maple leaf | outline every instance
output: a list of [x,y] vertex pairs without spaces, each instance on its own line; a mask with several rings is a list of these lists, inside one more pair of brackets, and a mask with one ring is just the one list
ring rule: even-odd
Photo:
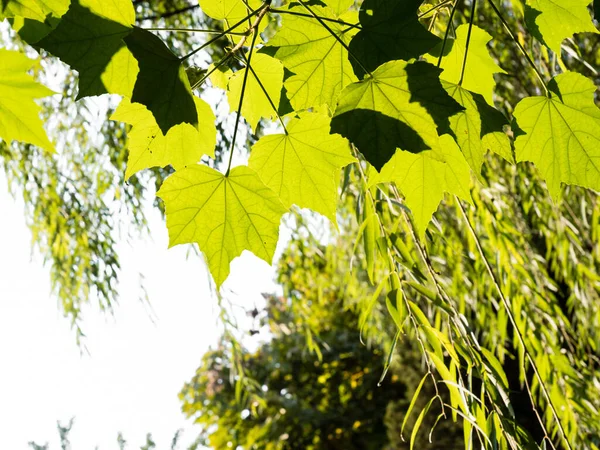
[[135,28],[125,39],[127,46],[139,63],[139,72],[131,98],[133,102],[143,104],[151,111],[163,133],[167,133],[170,128],[182,123],[186,123],[196,126],[198,122],[198,116],[187,74],[180,58],[173,54],[159,37],[148,31],[139,28]]
[[380,173],[375,173],[369,181],[370,185],[387,182],[394,182],[404,195],[406,204],[411,210],[420,237],[424,238],[427,226],[443,198],[445,192],[453,194],[467,201],[472,202],[469,189],[470,179],[470,168],[453,138],[449,135],[441,135],[440,140],[441,144],[438,155],[433,155],[434,151],[427,151],[416,154],[400,150],[391,159],[382,169]]
[[[274,56],[281,60],[286,68],[294,74],[284,80],[289,101],[296,110],[300,110],[323,105],[333,108],[338,95],[346,85],[357,80],[348,58],[348,52],[338,40],[313,17],[309,17],[285,14],[283,18],[283,25],[267,45],[278,48]],[[310,6],[311,10],[318,16],[353,24],[357,23],[357,14],[353,12],[342,14],[328,7]],[[329,21],[328,26],[342,42],[348,45],[358,30],[353,27]],[[311,16],[305,8],[293,6],[287,10]],[[349,2],[338,2],[335,6],[339,9]]]
[[196,127],[189,124],[181,124],[171,128],[165,137],[153,116],[144,105],[131,102],[125,97],[110,119],[127,123],[133,126],[128,134],[128,147],[129,153],[126,172],[126,179],[141,170],[152,167],[163,167],[170,165],[177,170],[191,164],[198,163],[203,155],[214,157],[214,151],[216,140],[215,116],[209,105],[200,98],[194,97],[200,124]]
[[61,17],[69,9],[70,0],[0,0],[0,13],[7,17],[13,17],[18,16],[35,20],[39,22],[44,22],[49,15],[56,17]]
[[380,66],[370,77],[346,87],[340,96],[332,123],[332,131],[340,134],[354,143],[369,162],[378,170],[388,161],[398,148],[415,153],[430,149],[439,149],[439,138],[436,129],[438,122],[441,127],[448,127],[448,116],[460,111],[461,107],[450,97],[440,84],[439,77],[440,70],[430,64],[422,62],[410,63],[402,61],[391,61]]
[[36,44],[53,54],[79,72],[79,87],[78,98],[113,93],[130,96],[138,73],[138,66],[136,60],[127,49],[123,40],[132,30],[132,24],[135,20],[135,15],[131,1],[125,0],[117,0],[110,2],[99,0],[74,0],[55,30]]
[[285,206],[289,207],[294,204],[300,207],[309,208],[324,215],[335,224],[339,182],[341,173],[341,168],[357,160],[351,155],[348,141],[338,135],[330,134],[330,118],[326,115],[306,112],[291,120],[286,126],[287,134],[278,134],[263,136],[252,148],[249,164],[259,175],[266,185],[276,192]]
[[[283,84],[284,70],[282,63],[273,57],[260,53],[256,53],[252,57],[246,84],[241,114],[248,122],[253,130],[261,118],[271,118],[277,114]],[[228,83],[228,101],[231,111],[237,111],[243,88],[243,83],[246,68],[233,73]]]
[[517,161],[531,161],[536,165],[545,179],[552,197],[558,199],[560,195],[561,182],[578,185],[600,191],[600,109],[593,103],[596,87],[592,81],[583,76],[573,72],[567,72],[556,76],[549,85],[552,97],[540,96],[525,98],[516,107],[514,113],[517,128],[515,145]]
[[[465,52],[467,52],[467,44],[469,25],[463,24],[456,29],[456,39],[447,41],[441,64],[443,71],[440,78],[458,86],[462,82],[461,87],[469,91],[481,94],[489,104],[493,106],[493,91],[496,84],[494,78],[494,73],[507,73],[498,66],[488,51],[487,44],[493,38],[487,32],[474,25],[472,27],[465,66]],[[426,60],[432,63],[437,63],[442,44],[439,44],[430,54],[425,56]]]
[[508,123],[507,119],[497,110],[488,104],[480,94],[475,94],[455,84],[444,81],[441,83],[451,97],[465,109],[449,118],[451,130],[469,165],[476,174],[480,173],[484,158],[488,150],[498,154],[509,162],[513,162],[512,150],[510,140],[503,129]]
[[[424,0],[365,0],[361,7],[359,16],[361,29],[352,40],[349,47],[352,52],[367,70],[372,71],[384,63],[395,60],[406,60],[419,57],[434,47],[441,40],[425,29],[418,20],[417,11]],[[356,74],[361,78],[364,74],[364,70],[354,59],[350,59]]]
[[598,33],[591,19],[588,9],[591,0],[527,0],[525,16],[530,32],[549,47],[553,51],[560,56],[562,41],[576,33],[587,32]]
[[39,116],[40,108],[33,100],[55,94],[54,92],[37,82],[26,72],[36,64],[31,60],[21,53],[0,49],[0,92],[0,137],[8,143],[15,140],[35,145],[53,152],[54,147],[48,138],[42,126],[42,122]]
[[[260,8],[262,4],[262,0],[250,0],[246,1],[238,0],[200,0],[199,3],[202,10],[206,15],[214,19],[222,20],[224,25],[224,29],[228,29],[246,17],[252,12]],[[242,32],[248,29],[252,26],[252,18],[249,18],[246,25],[240,25],[236,32]],[[236,45],[243,37],[236,35],[230,35],[229,38]],[[259,24],[258,31],[260,34],[266,27],[268,23],[265,19]]]
[[166,208],[167,226],[169,232],[170,246],[187,243],[197,243],[205,257],[218,289],[230,273],[230,262],[247,249],[271,265],[278,238],[280,219],[287,210],[273,191],[263,183],[258,175],[251,169],[245,166],[236,167],[226,176],[211,168],[201,165],[193,165],[176,172],[166,179],[157,195],[164,200]]

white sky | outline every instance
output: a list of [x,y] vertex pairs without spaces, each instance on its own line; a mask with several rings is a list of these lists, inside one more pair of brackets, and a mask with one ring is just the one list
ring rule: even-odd
[[[122,264],[120,303],[115,309],[115,317],[104,316],[95,310],[86,310],[83,326],[90,355],[81,354],[69,325],[58,311],[56,298],[51,296],[48,269],[42,266],[40,255],[31,256],[30,233],[24,222],[23,204],[8,195],[4,177],[0,175],[0,363],[0,449],[28,450],[28,441],[49,442],[52,450],[59,450],[56,420],[66,422],[74,415],[75,423],[71,436],[74,450],[94,449],[97,444],[101,450],[117,449],[116,438],[118,431],[122,431],[132,450],[143,444],[147,431],[152,433],[158,449],[167,449],[176,430],[184,427],[181,449],[197,436],[196,430],[181,414],[177,395],[184,382],[190,379],[199,364],[201,356],[217,338],[216,301],[210,293],[205,267],[201,259],[193,256],[186,258],[186,246],[167,250],[167,229],[156,211],[149,212],[151,238],[120,244]],[[262,292],[274,292],[274,269],[248,253],[232,264],[232,274],[225,285],[237,293],[235,300],[250,309],[255,302],[260,303]],[[140,301],[139,273],[143,273],[153,312]]]

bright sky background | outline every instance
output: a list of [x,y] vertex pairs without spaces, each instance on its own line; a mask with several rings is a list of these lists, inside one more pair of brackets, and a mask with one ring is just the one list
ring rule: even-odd
[[[0,331],[0,449],[25,450],[29,441],[49,442],[52,450],[60,449],[55,421],[67,422],[75,416],[75,425],[71,434],[73,450],[89,450],[98,445],[100,450],[117,449],[116,438],[118,431],[122,431],[129,444],[128,449],[138,449],[145,441],[146,432],[151,432],[159,450],[168,449],[176,429],[184,428],[181,449],[198,435],[194,426],[182,416],[177,395],[184,382],[190,379],[199,364],[201,356],[217,339],[216,301],[210,292],[205,266],[200,258],[193,256],[186,258],[187,249],[182,246],[167,250],[167,230],[159,214],[148,207],[151,237],[119,245],[122,268],[119,305],[115,309],[114,317],[103,315],[94,309],[86,310],[83,326],[89,354],[81,354],[69,325],[59,312],[56,298],[51,295],[48,269],[43,266],[40,256],[31,254],[31,236],[24,219],[23,204],[9,195],[5,178],[0,174]],[[274,292],[274,269],[250,254],[245,254],[232,264],[232,274],[225,286],[236,292],[235,301],[251,309],[255,302],[261,304],[261,292]],[[139,273],[144,275],[152,310],[140,300]],[[282,237],[278,253],[286,239]]]

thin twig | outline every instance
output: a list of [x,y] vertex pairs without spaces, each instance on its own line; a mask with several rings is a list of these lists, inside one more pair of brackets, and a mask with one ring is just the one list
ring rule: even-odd
[[458,84],[459,88],[461,86],[464,80],[464,76],[467,63],[467,60],[472,32],[473,25],[476,9],[477,0],[472,0],[471,10],[471,14],[467,36],[466,42],[465,53],[463,58],[463,62],[461,71],[461,75]]
[[333,19],[321,16],[302,13],[295,11],[275,8],[271,8],[271,12],[281,14],[295,15],[296,16],[310,18],[339,24],[348,26],[352,28],[362,29],[361,24],[353,24],[337,19]]

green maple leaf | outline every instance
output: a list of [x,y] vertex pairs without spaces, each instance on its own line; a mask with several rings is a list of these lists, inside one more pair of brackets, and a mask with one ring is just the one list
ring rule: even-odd
[[54,94],[54,92],[42,85],[35,82],[27,73],[36,63],[21,53],[0,49],[0,92],[0,137],[8,143],[15,140],[32,144],[51,151],[55,150],[44,130],[39,116],[40,108],[33,100]]
[[247,249],[271,265],[278,238],[280,219],[287,210],[273,191],[262,182],[256,172],[245,166],[236,167],[226,176],[211,168],[201,165],[194,165],[178,171],[166,179],[157,195],[165,201],[167,224],[171,246],[187,243],[197,243],[204,254],[218,289],[230,273],[230,262]]
[[[246,1],[240,0],[200,0],[199,3],[202,10],[205,14],[214,19],[222,20],[224,24],[224,29],[229,28],[248,16],[252,11],[258,9],[262,4],[261,0],[250,0]],[[246,24],[240,25],[236,32],[243,32],[251,27],[254,18],[249,18]],[[265,29],[268,23],[267,20],[262,20],[259,26],[259,34]],[[231,34],[230,38],[236,45],[242,37]]]
[[350,152],[349,143],[339,135],[330,134],[330,120],[328,116],[316,113],[304,113],[293,119],[286,126],[287,134],[278,134],[263,136],[252,148],[249,164],[259,175],[266,184],[277,193],[285,206],[289,207],[294,204],[300,207],[309,208],[326,216],[336,224],[336,209],[341,168],[356,161]]
[[[441,40],[425,29],[418,20],[418,9],[424,0],[365,0],[362,4],[359,17],[361,26],[361,30],[350,43],[350,48],[353,53],[369,71],[373,71],[383,63],[399,59],[406,60],[419,57],[434,47]],[[354,59],[350,59],[356,74],[362,77],[364,72]]]
[[17,16],[35,20],[39,22],[44,22],[49,15],[56,17],[61,17],[69,9],[70,0],[0,0],[0,15],[7,17],[13,17]]
[[525,16],[530,32],[549,47],[553,51],[560,56],[561,52],[561,47],[562,41],[576,33],[587,32],[598,33],[591,19],[588,9],[591,0],[527,0]]
[[492,107],[478,94],[474,94],[455,84],[443,81],[442,84],[448,93],[465,109],[449,118],[450,128],[469,165],[476,174],[480,173],[484,157],[488,150],[501,156],[508,161],[513,161],[510,139],[503,130],[504,126],[508,125],[508,121],[499,111]]
[[414,153],[430,149],[439,149],[439,137],[435,127],[447,128],[449,116],[461,110],[460,106],[449,96],[440,83],[439,76],[440,70],[430,64],[422,62],[410,63],[402,61],[392,61],[382,65],[370,76],[345,88],[340,96],[332,123],[332,131],[340,134],[354,143],[369,162],[378,170],[389,160],[398,148]]
[[78,98],[113,93],[130,96],[138,73],[138,66],[136,60],[127,49],[122,39],[131,33],[135,15],[131,1],[127,0],[116,0],[109,2],[102,0],[75,0],[54,31],[36,44],[53,54],[79,72],[79,87]]
[[127,98],[123,99],[111,119],[127,123],[133,126],[128,134],[128,147],[129,153],[126,174],[126,179],[141,170],[152,167],[163,167],[170,165],[177,170],[188,165],[198,163],[203,155],[214,157],[214,151],[216,140],[215,116],[209,105],[201,99],[194,97],[200,123],[198,127],[187,124],[181,124],[171,128],[165,136],[159,128],[153,115],[143,105],[130,102]]
[[441,201],[445,192],[453,194],[467,201],[471,202],[469,187],[470,183],[470,168],[453,138],[449,135],[441,135],[440,140],[441,144],[438,156],[432,151],[427,151],[417,154],[399,150],[383,168],[380,173],[374,175],[369,181],[370,185],[386,182],[394,182],[404,195],[406,204],[411,210],[416,227],[421,238],[424,238],[426,229]]
[[[269,42],[269,46],[278,47],[275,55],[293,75],[287,78],[285,84],[288,98],[295,110],[302,110],[327,104],[332,109],[339,94],[345,86],[357,80],[348,58],[348,52],[337,39],[314,18],[285,14],[281,28]],[[311,6],[313,12],[320,16],[353,24],[357,23],[356,13],[352,12],[341,14],[327,7]],[[348,26],[328,21],[329,28],[345,43],[349,44],[358,29]],[[309,14],[303,7],[290,7],[290,11]],[[347,3],[338,2],[335,6],[339,9]]]
[[567,72],[554,78],[549,87],[554,94],[550,97],[539,96],[526,98],[517,105],[514,112],[517,127],[515,144],[517,161],[532,161],[546,180],[550,192],[554,199],[559,199],[561,182],[578,185],[600,191],[600,110],[594,103],[595,86],[592,81],[577,73]]
[[[493,106],[493,91],[496,84],[494,78],[494,73],[507,73],[498,66],[488,51],[487,44],[493,37],[473,24],[464,74],[462,76],[468,35],[469,25],[463,24],[456,29],[456,39],[447,41],[441,66],[443,70],[440,78],[458,86],[462,78],[462,87],[469,91],[481,94],[489,104]],[[425,58],[430,62],[437,63],[442,44],[440,44]]]
[[148,31],[136,27],[125,39],[127,46],[139,62],[139,72],[131,98],[132,102],[143,104],[153,113],[157,123],[165,135],[171,127],[183,123],[187,123],[196,126],[198,122],[198,116],[189,80],[184,67],[180,59],[170,51],[160,38]]
[[[261,118],[271,118],[275,116],[280,101],[281,91],[283,85],[284,69],[282,63],[276,59],[261,53],[256,53],[252,57],[244,94],[244,99],[241,113],[254,130]],[[229,80],[228,87],[228,100],[231,111],[237,111],[239,104],[246,68],[234,73]]]

